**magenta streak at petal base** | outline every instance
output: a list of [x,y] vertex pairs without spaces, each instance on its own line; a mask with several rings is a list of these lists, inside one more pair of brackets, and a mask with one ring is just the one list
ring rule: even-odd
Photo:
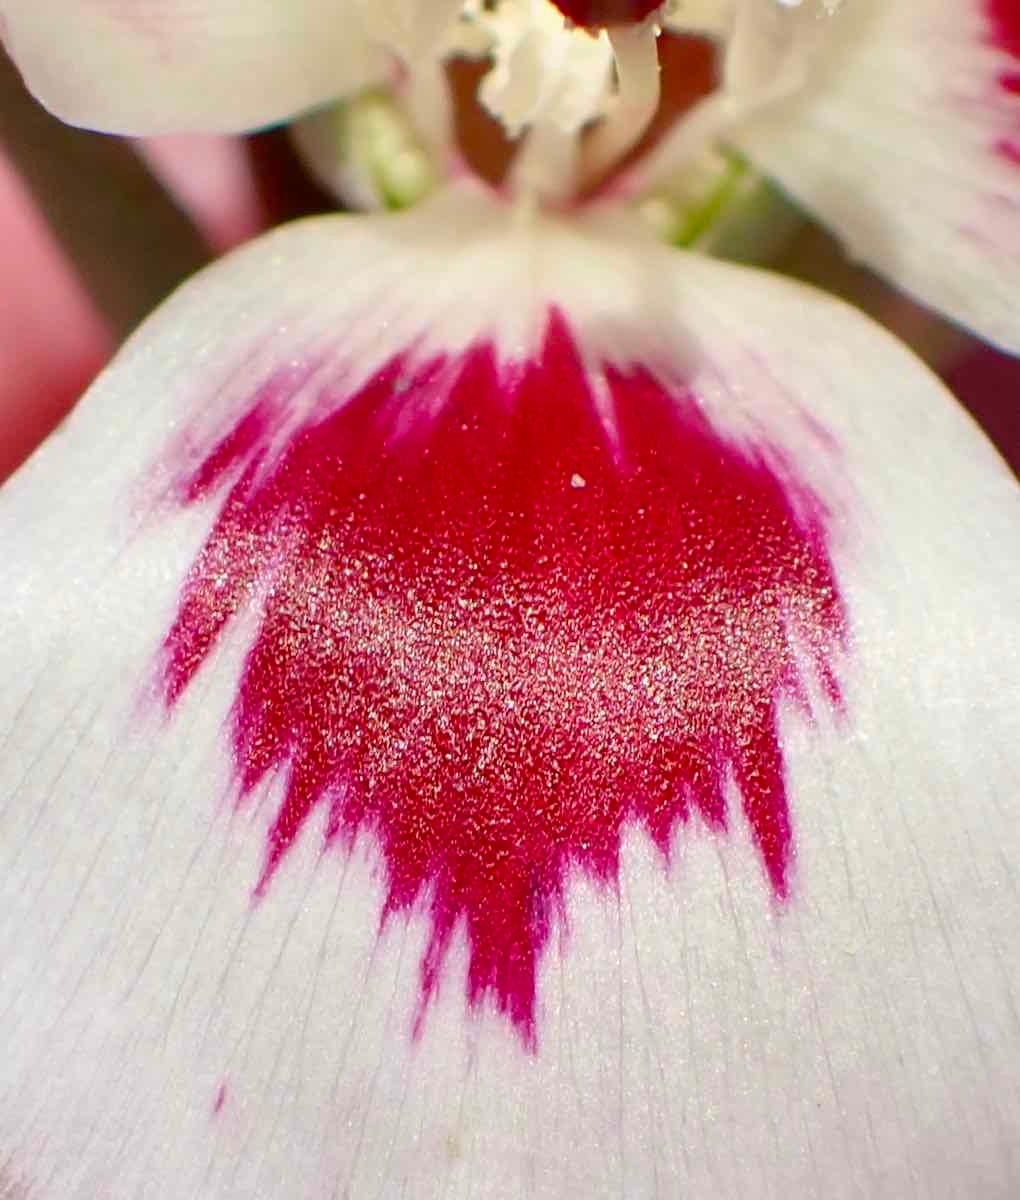
[[495,1002],[532,1047],[536,1039],[536,971],[554,921],[565,921],[565,886],[572,868],[614,886],[624,825],[642,826],[667,858],[672,835],[696,811],[710,827],[727,827],[726,780],[735,782],[774,895],[787,896],[793,844],[776,710],[783,698],[806,704],[798,664],[809,664],[832,704],[839,700],[830,660],[842,641],[842,613],[818,506],[802,488],[790,493],[763,457],[737,448],[714,433],[693,396],[671,393],[644,369],[605,369],[616,413],[618,446],[610,446],[567,324],[554,313],[540,357],[523,367],[500,367],[490,345],[413,370],[394,360],[354,397],[328,402],[270,462],[262,435],[288,396],[270,388],[179,488],[183,504],[226,488],[222,510],[187,580],[162,661],[167,704],[173,706],[234,616],[260,595],[259,623],[232,706],[233,758],[242,797],[273,772],[287,770],[285,796],[269,832],[261,893],[316,805],[328,806],[328,838],[349,845],[363,830],[374,834],[385,865],[385,919],[427,905],[431,931],[421,970],[419,1027],[456,928],[468,939],[468,1000]]
[[1010,66],[999,74],[998,83],[1002,90],[1016,99],[1017,109],[1015,131],[999,140],[998,149],[1004,156],[1020,165],[1020,0],[985,0],[985,9],[991,28],[991,40],[996,47],[1011,58]]
[[1015,0],[985,0],[985,7],[991,22],[994,41],[999,48],[1010,55],[1020,63],[1020,4]]

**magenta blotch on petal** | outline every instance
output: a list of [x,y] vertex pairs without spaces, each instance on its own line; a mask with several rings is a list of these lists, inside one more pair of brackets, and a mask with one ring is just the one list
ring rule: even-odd
[[[1020,7],[1015,0],[987,0],[987,11],[992,24],[994,41],[996,45],[1017,60],[1017,69],[1020,73]],[[1009,90],[1017,90],[1018,75],[1014,75],[1008,80]]]
[[783,699],[806,705],[802,667],[809,665],[829,702],[839,704],[832,659],[843,638],[843,611],[825,541],[824,514],[809,492],[780,478],[767,453],[738,448],[713,431],[695,397],[665,386],[645,368],[604,367],[616,429],[606,429],[568,324],[554,312],[539,356],[526,364],[500,364],[490,344],[414,367],[395,359],[343,404],[324,404],[274,457],[266,438],[287,388],[265,386],[228,436],[178,482],[182,505],[225,491],[221,510],[186,582],[162,658],[165,702],[172,708],[235,615],[260,594],[260,623],[240,678],[232,713],[233,762],[242,798],[273,772],[287,771],[285,796],[269,832],[260,895],[316,805],[329,805],[328,838],[349,845],[362,830],[375,834],[385,865],[386,918],[427,902],[432,928],[420,975],[419,1026],[457,927],[467,931],[469,1003],[493,1000],[530,1047],[536,1044],[537,969],[554,921],[564,921],[567,872],[576,867],[612,888],[617,878],[622,830],[642,825],[667,860],[675,830],[695,814],[716,830],[727,828],[727,782],[735,782],[772,891],[781,900],[789,893],[794,844],[777,713]]
[[987,10],[992,28],[992,38],[997,48],[1009,55],[1012,61],[1010,67],[999,74],[999,85],[1003,91],[1017,98],[1016,128],[1013,134],[1001,139],[999,147],[1005,157],[1020,165],[1020,4],[1015,0],[987,0]]

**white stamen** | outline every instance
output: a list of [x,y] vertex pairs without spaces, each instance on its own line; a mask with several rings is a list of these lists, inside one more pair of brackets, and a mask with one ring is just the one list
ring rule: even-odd
[[816,51],[831,31],[829,20],[843,5],[844,0],[732,0],[732,25],[727,35],[721,86],[684,116],[656,148],[619,181],[619,187],[633,194],[645,193],[687,169],[740,122],[799,91],[804,86]]
[[583,168],[586,181],[597,179],[602,173],[625,156],[641,138],[657,111],[660,95],[660,76],[657,47],[658,27],[651,21],[646,21],[638,27],[614,29],[609,36],[615,59],[618,91],[608,116],[593,132],[583,152]]
[[488,36],[494,66],[484,80],[478,95],[487,109],[500,120],[511,136],[517,136],[526,128],[545,122],[559,126],[565,132],[576,135],[586,124],[604,114],[611,95],[613,55],[608,36],[571,28],[549,0],[503,0],[493,9],[478,9],[473,20]]
[[507,181],[510,190],[519,199],[526,199],[532,205],[539,199],[549,202],[566,201],[576,189],[579,172],[580,146],[576,133],[565,129],[554,122],[544,121],[531,126],[525,137],[522,148],[512,164]]
[[667,0],[654,16],[641,24],[594,32],[572,26],[550,0],[367,0],[360,0],[375,35],[403,59],[407,74],[397,89],[433,159],[437,148],[453,145],[453,125],[443,60],[458,55],[492,60],[479,89],[479,100],[522,145],[507,180],[511,192],[542,202],[563,200],[599,180],[635,146],[654,116],[659,102],[658,23],[669,29],[711,35],[723,46],[722,85],[681,119],[655,152],[619,182],[640,191],[700,157],[740,121],[763,107],[797,91],[805,81],[806,65],[826,23],[844,0]]

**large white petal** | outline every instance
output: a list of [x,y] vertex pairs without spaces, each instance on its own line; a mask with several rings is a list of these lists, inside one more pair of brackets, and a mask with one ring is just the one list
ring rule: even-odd
[[[0,759],[0,1002],[6,1049],[0,1080],[0,1161],[11,1180],[39,1197],[601,1196],[1009,1196],[1019,1184],[1018,822],[1020,504],[1014,479],[939,383],[896,342],[852,310],[785,280],[671,252],[619,227],[510,222],[483,197],[462,192],[400,217],[318,219],[278,231],[209,269],[143,326],[58,435],[0,493],[3,754]],[[534,765],[504,752],[515,703],[532,715],[534,761],[549,779],[544,720],[587,714],[545,807],[505,816],[520,836],[497,864],[483,842],[477,876],[533,868],[538,975],[530,1020],[516,983],[483,972],[489,947],[461,922],[435,952],[450,881],[435,867],[412,905],[393,883],[458,797],[424,801],[433,771],[465,796],[475,786],[534,799]],[[694,716],[725,715],[672,748],[692,814],[669,827],[625,821],[622,851],[575,844],[557,895],[527,847],[562,791],[586,811],[651,764],[620,762],[618,748],[655,743],[628,721],[661,695]],[[420,794],[353,819],[323,853],[323,832],[358,789],[328,789],[255,898],[285,801],[334,747],[339,710],[382,718],[361,749],[381,779],[415,778]],[[771,702],[796,855],[768,871],[733,784],[756,790],[755,706]],[[512,460],[518,509],[456,503]],[[584,369],[559,352],[528,372],[554,305],[572,332]],[[515,363],[500,388],[459,387],[448,369],[472,345],[481,380],[496,360]],[[720,764],[712,747],[729,746],[728,832],[701,802]],[[249,565],[264,584],[222,629],[214,654],[202,648]],[[524,448],[501,407],[517,387],[543,418]],[[674,487],[690,563],[647,556],[669,536]],[[322,451],[321,430],[360,411],[362,437]],[[567,536],[611,495],[604,543]],[[322,679],[354,648],[354,674],[321,706]],[[402,502],[428,477],[449,527],[435,538],[434,505]],[[248,695],[264,707],[236,723],[240,678],[276,683]],[[687,662],[689,696],[661,690],[667,662]],[[458,726],[460,690],[483,698],[476,732]],[[432,473],[427,459],[470,445],[459,473]],[[485,806],[444,835],[455,848],[487,822]],[[395,529],[380,554],[378,492],[390,497]],[[541,626],[549,589],[573,597],[556,624]],[[588,420],[580,440],[569,433],[579,399],[605,417]],[[272,621],[274,657],[244,661]],[[439,699],[424,743],[422,678]],[[410,804],[413,829],[398,854],[392,830]],[[239,802],[239,776],[276,764]],[[510,520],[528,535],[508,547],[492,542]],[[579,773],[602,781],[596,797],[570,792]],[[649,646],[647,672],[626,658],[630,644]],[[382,667],[397,707],[370,691]],[[712,680],[751,711],[719,707]],[[435,606],[446,572],[465,586]],[[423,761],[400,762],[400,742],[425,749]],[[471,920],[471,878],[453,910]],[[337,597],[359,594],[360,627]],[[769,676],[792,646],[803,662]],[[284,690],[293,725],[272,718]],[[469,763],[461,788],[444,763]]]
[[0,0],[0,27],[7,50],[21,70],[31,91],[54,113],[73,124],[119,133],[144,134],[193,131],[230,132],[271,124],[385,77],[387,61],[363,30],[361,6],[349,0]]
[[734,134],[734,142],[845,241],[850,252],[923,301],[1007,350],[1020,350],[1020,127],[1020,18],[1009,0],[853,0],[835,14],[827,51],[815,61],[807,90],[758,117]]

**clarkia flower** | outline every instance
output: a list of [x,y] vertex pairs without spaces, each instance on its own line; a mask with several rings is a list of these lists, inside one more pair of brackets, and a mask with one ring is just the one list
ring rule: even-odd
[[[319,217],[269,233],[196,277],[143,325],[59,432],[4,489],[2,849],[1,1002],[10,1043],[0,1088],[0,1185],[33,1196],[1007,1195],[1020,1182],[1017,1001],[1020,502],[1015,481],[941,385],[904,347],[853,309],[790,280],[663,244],[641,213],[688,233],[711,219],[736,149],[829,223],[866,263],[1000,346],[1018,350],[1020,18],[1009,3],[978,0],[442,3],[0,0],[6,44],[39,98],[66,119],[118,132],[230,130],[301,116],[296,135],[315,170],[350,201],[413,204],[406,212]],[[478,96],[522,147],[499,189],[474,179],[455,142],[442,63],[466,53],[491,63]],[[717,39],[721,83],[644,154],[632,155],[657,107],[656,41],[663,26]]]

